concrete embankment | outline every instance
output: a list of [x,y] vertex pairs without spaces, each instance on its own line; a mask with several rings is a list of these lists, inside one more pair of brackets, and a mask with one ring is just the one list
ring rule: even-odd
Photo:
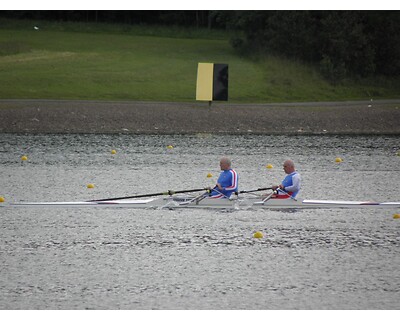
[[209,107],[207,103],[194,102],[190,103],[120,101],[36,100],[0,100],[0,132],[7,133],[109,133],[160,134],[190,133],[267,134],[400,134],[400,100],[292,103],[272,104],[246,104],[214,103]]

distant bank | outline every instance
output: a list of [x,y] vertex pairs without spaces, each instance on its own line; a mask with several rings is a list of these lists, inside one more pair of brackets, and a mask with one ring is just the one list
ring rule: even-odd
[[120,133],[143,134],[183,134],[206,133],[247,134],[400,134],[400,100],[394,100],[292,103],[256,104],[245,104],[215,103],[210,107],[205,103],[194,102],[190,103],[119,101],[38,100],[0,100],[0,133]]

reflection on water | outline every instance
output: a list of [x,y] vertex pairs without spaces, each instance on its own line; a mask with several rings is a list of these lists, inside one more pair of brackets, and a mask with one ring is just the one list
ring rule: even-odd
[[[0,252],[0,309],[308,309],[397,309],[400,281],[398,271],[400,247],[399,221],[392,218],[395,209],[315,209],[295,211],[252,209],[222,211],[194,209],[178,210],[87,208],[0,208],[1,225]],[[302,198],[398,201],[400,158],[396,154],[400,149],[398,136],[285,136],[175,135],[171,136],[111,135],[24,135],[0,134],[0,194],[8,201],[75,201],[174,190],[192,189],[213,185],[219,172],[219,157],[228,154],[240,176],[240,189],[251,189],[268,186],[283,179],[282,161],[289,157],[295,161],[303,179]],[[255,240],[252,236],[258,229],[264,233],[264,238]],[[335,157],[341,157],[345,162],[335,163]],[[87,189],[87,183],[94,183],[95,189]],[[28,155],[28,161],[20,161],[22,155]],[[274,165],[273,169],[266,169],[268,162]]]

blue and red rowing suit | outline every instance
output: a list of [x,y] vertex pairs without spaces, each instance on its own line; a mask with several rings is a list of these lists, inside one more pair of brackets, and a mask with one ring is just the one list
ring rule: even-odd
[[[301,184],[301,178],[299,173],[295,171],[285,177],[281,184],[284,186],[283,190],[289,194],[292,198],[296,197],[300,190]],[[287,197],[287,195],[278,192],[278,197],[282,197],[283,198]]]
[[221,198],[225,197],[229,198],[233,192],[237,192],[238,190],[238,176],[235,170],[231,169],[227,170],[222,171],[217,181],[217,183],[219,183],[223,189],[221,190],[216,187],[212,191],[210,195],[211,197],[216,198]]

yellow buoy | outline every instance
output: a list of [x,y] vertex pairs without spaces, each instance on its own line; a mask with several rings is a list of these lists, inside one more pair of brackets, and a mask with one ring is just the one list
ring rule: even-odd
[[400,219],[400,214],[394,214],[393,217],[395,219]]
[[0,197],[0,202],[5,202],[5,198],[1,196]]
[[210,178],[214,176],[210,173],[208,173],[207,176],[207,178]]
[[343,162],[342,158],[338,157],[335,159],[336,164],[337,163],[339,163]]
[[263,238],[263,233],[259,231],[258,231],[254,233],[253,236],[253,237],[258,239]]
[[395,154],[398,156],[400,156],[400,151],[399,151]]
[[24,161],[28,160],[28,157],[25,155],[21,157],[21,160]]
[[268,169],[272,169],[273,167],[273,165],[271,164],[267,164],[266,167]]
[[167,148],[168,149],[173,149],[173,146],[172,145],[168,145]]
[[88,184],[87,183],[87,188],[94,188],[94,184],[90,184],[92,183]]
[[116,150],[112,149],[114,150],[111,150],[111,154],[116,154],[117,153]]

